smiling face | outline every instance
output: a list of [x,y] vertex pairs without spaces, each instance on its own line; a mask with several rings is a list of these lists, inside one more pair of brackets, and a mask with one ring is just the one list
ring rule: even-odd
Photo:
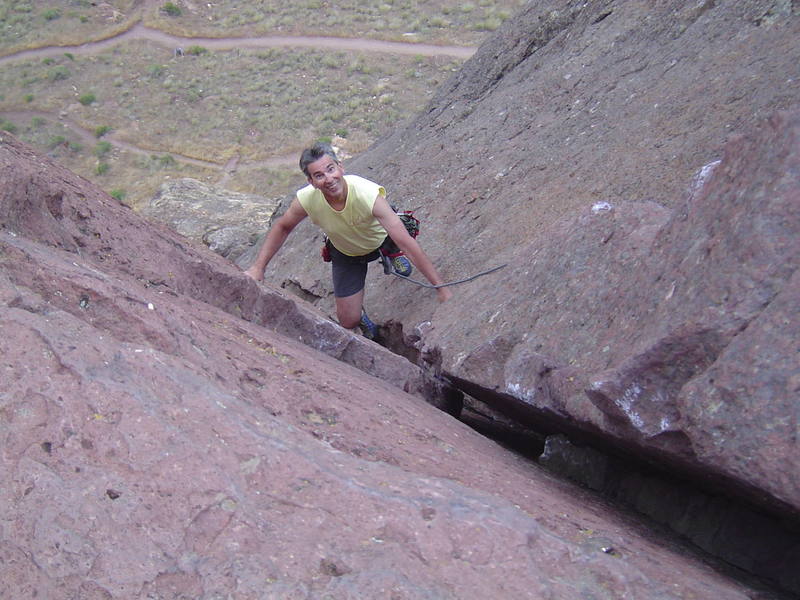
[[318,189],[322,192],[329,204],[340,203],[346,199],[347,193],[347,185],[344,179],[344,171],[340,164],[335,161],[328,155],[323,155],[321,158],[313,162],[308,165],[308,181],[314,188]]

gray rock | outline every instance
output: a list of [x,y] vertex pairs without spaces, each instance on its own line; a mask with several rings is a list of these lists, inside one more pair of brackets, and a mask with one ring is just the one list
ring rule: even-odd
[[166,224],[181,235],[203,243],[220,255],[234,261],[257,242],[258,237],[266,230],[279,201],[252,194],[244,194],[205,184],[189,177],[165,182],[160,188],[156,196],[139,211],[145,216]]

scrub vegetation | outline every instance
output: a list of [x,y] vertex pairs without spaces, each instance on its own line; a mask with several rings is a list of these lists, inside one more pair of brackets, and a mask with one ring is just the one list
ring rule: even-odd
[[[181,52],[146,41],[129,40],[105,47],[96,54],[33,54],[0,62],[0,115],[3,127],[134,206],[150,199],[165,178],[194,177],[213,184],[221,178],[221,167],[234,159],[240,166],[224,184],[232,190],[276,196],[286,194],[301,182],[294,161],[279,161],[319,138],[337,139],[350,155],[364,150],[378,137],[422,109],[436,88],[460,67],[462,59],[302,48],[210,50],[192,40]],[[343,2],[331,10],[323,0],[308,0],[295,3],[226,0],[209,3],[110,1],[96,4],[83,0],[53,3],[13,0],[0,5],[0,55],[38,48],[75,44],[115,36],[138,22],[168,33],[192,38],[285,35],[316,35],[474,45],[519,7],[518,0],[474,3],[387,1],[367,5]]]

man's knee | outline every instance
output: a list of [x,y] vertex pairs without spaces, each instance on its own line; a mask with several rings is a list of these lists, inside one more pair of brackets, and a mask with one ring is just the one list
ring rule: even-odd
[[355,294],[345,298],[336,298],[336,306],[337,318],[341,326],[350,329],[357,327],[360,323],[363,297],[363,290]]

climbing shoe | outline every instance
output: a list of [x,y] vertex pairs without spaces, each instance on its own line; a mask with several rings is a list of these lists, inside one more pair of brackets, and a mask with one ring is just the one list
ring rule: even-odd
[[359,326],[363,335],[368,339],[372,340],[376,340],[378,336],[378,327],[375,323],[371,321],[366,312],[362,310]]
[[404,256],[400,255],[401,256],[396,256],[391,259],[392,269],[398,274],[402,276],[407,277],[411,275],[413,269],[410,260]]

